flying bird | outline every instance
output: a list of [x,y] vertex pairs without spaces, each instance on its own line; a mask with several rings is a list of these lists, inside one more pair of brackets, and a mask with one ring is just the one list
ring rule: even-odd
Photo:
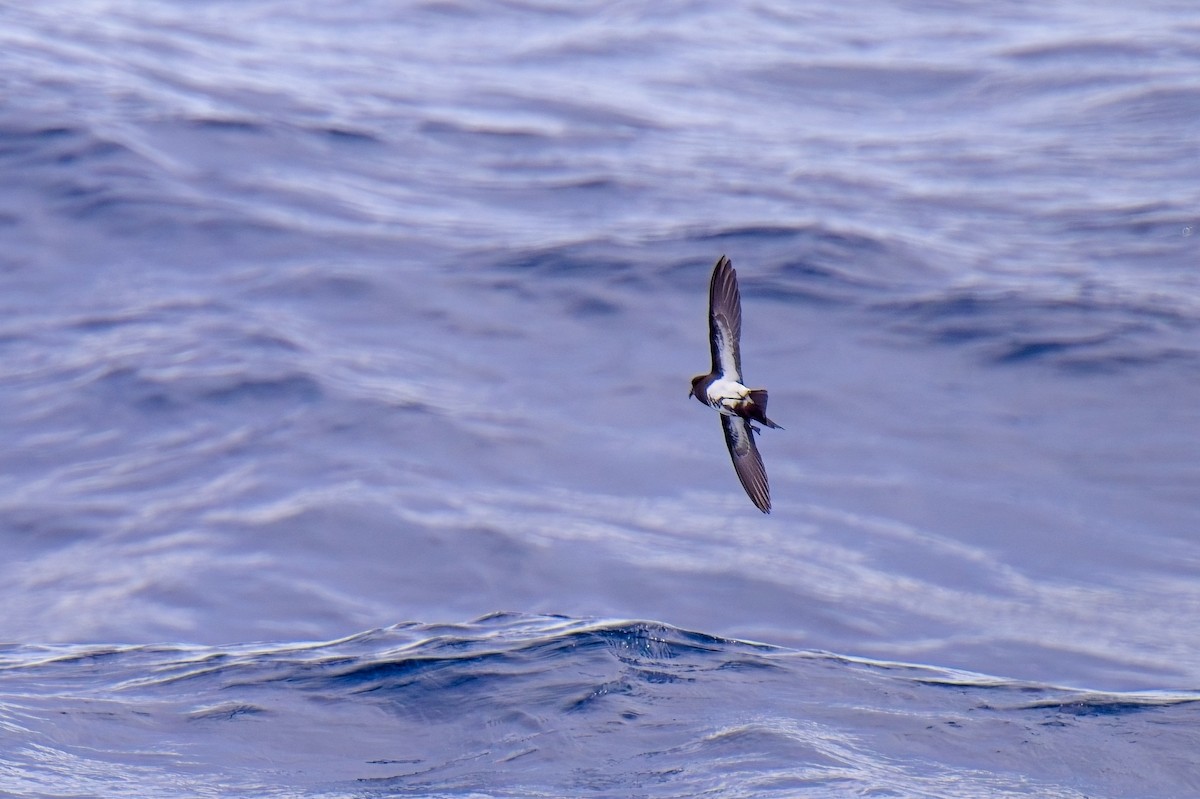
[[719,412],[725,439],[737,476],[752,502],[764,513],[770,513],[771,507],[768,478],[753,435],[762,431],[752,421],[771,428],[783,429],[766,416],[768,393],[766,389],[751,389],[744,385],[740,358],[741,302],[736,273],[728,257],[721,255],[714,268],[709,286],[709,335],[712,365],[710,373],[693,377],[689,395]]

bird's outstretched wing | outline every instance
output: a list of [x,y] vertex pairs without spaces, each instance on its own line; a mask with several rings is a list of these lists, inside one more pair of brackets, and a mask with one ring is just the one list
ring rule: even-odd
[[722,255],[715,265],[710,282],[709,320],[710,326],[710,344],[712,359],[712,371],[732,380],[742,382],[740,361],[741,303],[736,273],[728,257]]
[[721,414],[721,421],[725,438],[735,470],[742,485],[753,503],[764,513],[770,513],[771,507],[768,479],[748,421],[742,418]]

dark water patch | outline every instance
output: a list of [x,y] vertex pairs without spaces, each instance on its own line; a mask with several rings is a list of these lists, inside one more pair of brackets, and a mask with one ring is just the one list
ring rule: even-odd
[[932,65],[902,66],[894,63],[880,66],[861,64],[815,64],[799,62],[793,65],[775,66],[765,70],[755,70],[745,76],[754,87],[765,85],[792,91],[868,96],[893,101],[900,97],[908,101],[943,97],[955,94],[980,81],[987,73],[981,71]]
[[[1124,92],[1117,96],[1098,101],[1077,117],[1076,121],[1082,123],[1103,121],[1109,125],[1121,126],[1128,130],[1134,130],[1144,139],[1160,139],[1167,135],[1173,136],[1200,131],[1200,89],[1190,86],[1142,88]],[[1193,139],[1193,153],[1196,144]]]
[[594,244],[578,244],[524,252],[501,258],[494,264],[497,269],[528,274],[532,276],[554,278],[573,278],[582,277],[603,278],[607,281],[631,274],[635,269],[635,264],[631,261],[596,253],[601,248]]
[[889,245],[880,239],[846,231],[841,231],[818,225],[786,226],[765,225],[730,228],[696,234],[698,240],[718,242],[727,247],[742,247],[764,251],[759,257],[767,253],[779,255],[795,249],[802,249],[815,260],[825,260],[856,265],[860,259],[875,259],[886,253],[894,256]]
[[[358,664],[326,674],[323,663],[320,674],[312,675],[311,679],[335,689],[351,689],[356,693],[405,691],[410,689],[425,690],[457,689],[478,681],[498,676],[494,668],[503,666],[507,656],[501,653],[488,653],[470,652],[455,656],[447,654],[439,655],[408,654],[384,661]],[[444,676],[439,673],[451,670]],[[294,680],[305,679],[298,675]]]
[[338,127],[331,126],[311,128],[311,129],[338,144],[355,145],[379,145],[383,142],[378,134],[364,130],[347,127]]
[[421,123],[419,131],[432,137],[447,139],[492,139],[516,146],[527,146],[548,138],[545,132],[517,125],[506,126],[495,124],[458,122],[450,120],[432,120]]
[[663,625],[645,622],[615,623],[567,634],[573,648],[579,642],[600,641],[613,650],[619,658],[650,658],[656,660],[671,660],[693,656],[704,656],[728,653],[731,649],[747,651],[772,652],[775,647],[745,643]]
[[521,275],[521,281],[496,285],[526,297],[542,291],[536,280],[544,278],[570,283],[569,293],[562,297],[564,306],[579,316],[612,316],[624,309],[633,292],[643,297],[667,290],[695,293],[718,256],[728,254],[738,271],[744,299],[769,299],[782,302],[821,305],[856,305],[931,280],[931,269],[900,244],[851,232],[831,230],[820,226],[755,225],[704,231],[693,230],[651,241],[629,243],[600,239],[506,254],[480,253],[467,262],[479,261],[479,268]]
[[[1114,234],[1140,238],[1153,237],[1176,240],[1182,247],[1189,227],[1200,218],[1196,210],[1182,207],[1176,203],[1164,201],[1125,207],[1099,208],[1074,208],[1051,212],[1044,217],[1044,222],[1057,226],[1057,232],[1064,234],[1080,233],[1095,234]],[[1105,238],[1105,244],[1111,244],[1111,239]]]
[[719,230],[698,235],[699,239],[722,242],[728,241],[740,243],[745,240],[756,241],[769,241],[782,239],[792,241],[811,233],[817,228],[798,228],[786,226],[770,225],[755,225]]
[[1072,298],[1053,299],[1030,292],[1013,290],[993,292],[953,290],[934,297],[878,303],[873,307],[893,319],[893,329],[937,345],[973,347],[986,362],[996,365],[1046,362],[1075,371],[1096,373],[1139,365],[1150,365],[1200,360],[1200,349],[1187,347],[1188,332],[1200,327],[1200,322],[1176,310],[1162,306],[1151,297],[1141,300],[1111,296],[1111,292],[1080,291]]
[[1003,56],[1017,62],[1060,67],[1064,65],[1081,66],[1093,68],[1100,64],[1138,62],[1154,58],[1160,54],[1158,48],[1152,44],[1125,39],[1077,38],[1016,46],[1003,51]]
[[50,143],[71,139],[78,139],[81,135],[80,129],[64,126],[54,126],[31,129],[18,126],[2,125],[0,129],[0,158],[6,158],[44,151]]
[[1188,208],[1184,197],[1166,202],[1147,203],[1129,207],[1089,208],[1067,208],[1051,212],[1038,219],[1035,226],[1054,239],[1070,243],[1071,259],[1084,259],[1097,266],[1098,276],[1107,273],[1134,278],[1149,289],[1155,287],[1160,300],[1165,305],[1190,300],[1194,294],[1190,290],[1198,247],[1194,232],[1200,229],[1200,216],[1194,208]]
[[312,404],[322,399],[324,391],[319,381],[307,374],[285,373],[270,377],[247,374],[212,377],[200,375],[173,377],[158,376],[151,370],[125,365],[111,367],[90,381],[86,390],[95,395],[108,397],[104,403],[110,414],[117,408],[125,407],[135,414],[177,414],[200,405],[229,407],[250,404],[257,406],[292,406]]
[[104,405],[110,410],[124,405],[138,413],[155,414],[181,410],[186,403],[180,394],[177,386],[147,376],[139,369],[129,366],[116,366],[106,370],[90,382],[89,391],[107,397]]
[[253,296],[275,300],[283,299],[343,303],[365,309],[383,303],[386,286],[377,276],[358,271],[344,264],[321,261],[317,263],[304,262],[291,269],[265,273],[248,286],[247,292]]
[[161,236],[164,232],[160,223],[165,220],[176,223],[187,214],[188,206],[186,202],[174,202],[134,193],[107,185],[72,183],[58,185],[57,190],[61,202],[57,209],[67,218],[78,222],[95,223],[105,226],[111,234],[120,237],[139,237],[147,233]]
[[54,169],[60,174],[64,171],[77,169],[82,166],[110,163],[124,156],[132,156],[132,151],[124,145],[96,135],[83,127],[52,126],[44,128],[28,130],[14,127],[0,128],[0,159],[9,158],[18,159],[13,165],[28,169],[42,167]]
[[169,215],[159,220],[157,229],[142,229],[142,240],[152,245],[143,249],[142,255],[167,268],[195,269],[201,266],[217,270],[230,266],[241,267],[246,264],[259,264],[266,260],[284,260],[300,258],[311,252],[313,241],[294,225],[276,220],[220,211],[208,206],[197,213]]
[[266,709],[252,704],[239,702],[224,703],[197,709],[187,715],[188,720],[193,722],[216,721],[231,721],[244,716],[255,716],[270,713]]
[[568,697],[563,700],[563,709],[565,713],[586,713],[603,710],[611,697],[634,697],[638,692],[629,680],[618,680],[605,682],[593,687],[587,688],[583,694],[574,698]]
[[611,192],[624,188],[623,184],[609,177],[589,176],[583,176],[550,183],[544,187],[561,196],[566,193],[578,192],[582,194]]
[[1092,694],[1069,696],[1052,696],[1024,705],[1023,709],[1036,710],[1051,710],[1062,714],[1081,717],[1123,716],[1129,714],[1155,711],[1185,706],[1200,719],[1200,696],[1193,694],[1150,693],[1139,695],[1116,695]]
[[605,137],[600,141],[622,141],[635,142],[634,134],[664,129],[662,120],[652,116],[638,114],[629,109],[613,103],[574,101],[570,98],[514,94],[501,91],[487,98],[480,98],[484,106],[500,105],[564,123],[570,127],[570,138],[592,140],[593,135],[602,132]]
[[243,134],[263,135],[269,132],[268,126],[264,123],[251,118],[219,117],[194,117],[187,121],[191,126],[199,130],[220,133],[227,132]]
[[1029,361],[1072,353],[1078,359],[1087,359],[1079,351],[1091,349],[1112,341],[1115,336],[1109,335],[1074,338],[1019,340],[1006,342],[992,357],[994,362],[999,364]]
[[745,263],[749,268],[739,273],[745,296],[757,295],[780,300],[835,304],[859,303],[882,292],[890,292],[915,281],[928,279],[929,268],[898,243],[853,232],[836,230],[817,225],[798,226],[751,226],[725,229],[696,235],[697,240],[714,242],[715,248],[731,256],[735,265]]
[[200,396],[205,400],[222,404],[229,404],[245,402],[282,402],[292,404],[305,404],[319,401],[324,394],[320,383],[309,375],[297,374],[289,374],[270,379],[265,378],[247,379],[235,379],[223,385],[205,390]]
[[[109,334],[128,328],[168,326],[184,324],[186,320],[210,318],[228,318],[236,313],[231,306],[202,297],[189,298],[166,298],[148,303],[141,303],[117,309],[109,307],[80,310],[77,316],[64,318],[61,322],[63,329],[84,334]],[[274,345],[282,345],[283,341],[274,341]]]
[[622,309],[621,304],[617,301],[604,298],[597,295],[578,297],[573,298],[569,304],[569,311],[573,316],[581,318],[599,318],[612,317],[619,314]]

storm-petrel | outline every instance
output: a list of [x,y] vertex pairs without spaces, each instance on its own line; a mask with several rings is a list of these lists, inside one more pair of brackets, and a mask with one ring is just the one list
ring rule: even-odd
[[714,268],[709,287],[709,332],[712,367],[710,374],[700,375],[692,378],[690,396],[719,411],[725,438],[738,478],[753,503],[765,514],[771,511],[768,478],[753,435],[761,430],[750,423],[757,422],[768,427],[783,429],[765,416],[769,392],[765,389],[749,389],[743,383],[740,358],[741,304],[737,276],[728,257],[721,255]]

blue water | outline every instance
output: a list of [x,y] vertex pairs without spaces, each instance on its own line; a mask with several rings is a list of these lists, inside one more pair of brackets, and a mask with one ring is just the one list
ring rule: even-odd
[[[627,796],[1178,797],[1200,793],[1200,331],[1200,11],[1190,3],[1107,4],[835,3],[507,3],[51,2],[0,7],[0,641],[0,792],[18,796]],[[743,365],[751,383],[771,388],[771,416],[787,428],[760,437],[776,510],[759,515],[736,483],[714,414],[686,397],[689,377],[708,369],[704,306],[709,269],[724,252],[740,272],[744,302]]]
[[173,796],[319,796],[323,797],[584,795],[589,796],[1095,796],[1094,790],[1130,796],[1162,795],[1151,786],[1176,786],[1178,796],[1194,792],[1200,709],[1196,694],[1102,694],[989,678],[967,673],[737,642],[651,623],[590,623],[569,618],[498,615],[459,625],[400,625],[326,643],[240,646],[21,647],[0,656],[6,683],[35,685],[5,707],[6,734],[25,737],[4,769],[9,788],[20,795]]

